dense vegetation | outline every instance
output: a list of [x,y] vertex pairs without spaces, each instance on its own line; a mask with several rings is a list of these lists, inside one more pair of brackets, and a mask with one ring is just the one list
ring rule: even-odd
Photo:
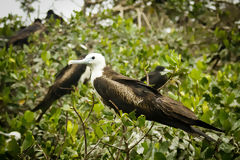
[[[108,10],[93,16],[86,16],[81,12],[76,12],[66,24],[50,22],[44,24],[48,31],[41,34],[35,34],[30,37],[28,45],[6,47],[6,43],[3,39],[14,34],[23,24],[19,17],[11,15],[0,19],[1,26],[0,31],[1,41],[0,60],[0,131],[7,133],[14,131],[20,132],[22,136],[19,141],[0,134],[0,159],[142,159],[240,159],[240,65],[239,61],[240,51],[240,34],[238,26],[239,16],[233,16],[235,5],[226,3],[232,8],[226,12],[220,7],[213,11],[206,7],[206,2],[199,1],[195,2],[169,0],[165,2],[160,1],[140,7],[138,3],[130,2],[121,5],[135,6],[133,10],[125,13],[123,17],[119,16],[116,10]],[[79,55],[95,51],[101,53],[106,57],[106,61],[116,71],[133,78],[139,79],[158,65],[162,65],[171,70],[169,82],[162,88],[161,93],[181,102],[195,112],[200,119],[217,127],[223,129],[226,133],[209,132],[205,130],[210,136],[221,141],[219,145],[207,141],[199,137],[194,137],[180,130],[145,120],[145,116],[135,117],[134,113],[118,115],[100,102],[94,93],[90,84],[84,85],[80,83],[73,93],[64,97],[52,105],[51,109],[45,114],[38,124],[35,120],[40,112],[34,113],[30,111],[42,99],[53,82],[58,71],[64,67],[70,59],[76,59]],[[86,50],[82,45],[88,46]]]

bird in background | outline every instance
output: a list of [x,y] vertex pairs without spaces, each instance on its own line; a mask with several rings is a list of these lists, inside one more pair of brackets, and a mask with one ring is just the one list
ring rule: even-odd
[[[154,71],[148,73],[149,83],[149,85],[156,89],[160,89],[168,80],[168,76],[163,72],[169,71],[164,67],[162,66],[157,66]],[[144,82],[145,81],[147,81],[147,76],[145,76],[140,79],[140,80]]]
[[[25,27],[23,27],[12,36],[8,39],[7,46],[8,48],[11,44],[14,45],[18,45],[29,44],[28,39],[31,34],[38,33],[46,32],[47,33],[49,32],[44,25],[43,23],[42,25],[42,20],[38,18],[29,26]],[[51,17],[55,20],[59,19],[61,24],[65,22],[63,18],[60,16],[56,14],[55,14],[53,10],[48,10],[47,14],[45,18],[45,20],[47,20],[51,19]]]
[[52,18],[55,20],[60,20],[60,22],[61,24],[65,22],[63,18],[55,13],[54,12],[53,10],[48,10],[47,15],[45,18],[47,20],[51,19]]
[[[41,114],[39,116],[36,121],[39,122],[41,119],[43,115],[50,107],[55,101],[59,99],[63,96],[67,94],[70,94],[72,90],[73,92],[74,86],[77,86],[79,81],[82,83],[86,83],[90,77],[90,68],[88,67],[84,64],[71,64],[73,65],[68,65],[63,68],[56,76],[56,78],[54,84],[51,86],[49,88],[47,93],[41,102],[33,109],[31,110],[34,112],[38,110],[41,110]],[[82,58],[86,55],[82,56],[80,57]]]
[[223,132],[222,130],[217,128],[198,119],[194,113],[190,109],[186,107],[181,103],[166,96],[160,94],[155,88],[151,87],[140,81],[135,79],[130,78],[113,71],[110,67],[106,66],[105,57],[98,53],[89,53],[84,59],[80,60],[70,60],[68,64],[84,64],[89,66],[91,70],[91,76],[90,80],[95,90],[100,97],[101,101],[107,106],[114,109],[118,114],[121,109],[123,113],[129,113],[135,111],[136,116],[145,115],[147,120],[158,122],[165,125],[181,129],[191,134],[205,137],[207,140],[217,142],[215,140],[203,132],[198,128],[193,126],[197,126],[221,132]]
[[44,25],[42,24],[41,19],[35,19],[34,23],[29,26],[22,29],[21,29],[12,36],[9,39],[7,44],[8,48],[11,44],[14,45],[19,45],[28,44],[28,39],[31,34],[36,33],[40,33],[44,31],[45,29]]

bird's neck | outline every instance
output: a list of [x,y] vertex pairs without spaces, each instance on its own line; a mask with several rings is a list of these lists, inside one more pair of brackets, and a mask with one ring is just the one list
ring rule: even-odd
[[92,68],[91,81],[91,82],[93,86],[93,81],[97,78],[102,76],[103,74],[104,69],[106,65],[105,63],[102,63],[94,66],[92,66],[91,70]]

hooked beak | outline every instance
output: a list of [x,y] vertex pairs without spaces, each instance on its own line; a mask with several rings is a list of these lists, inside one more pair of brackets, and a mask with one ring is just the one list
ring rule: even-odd
[[70,60],[68,63],[68,65],[75,64],[90,64],[88,60],[87,59],[84,59],[80,60]]

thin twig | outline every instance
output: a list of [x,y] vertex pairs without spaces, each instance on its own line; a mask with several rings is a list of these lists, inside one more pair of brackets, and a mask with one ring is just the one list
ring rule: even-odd
[[167,81],[166,80],[165,84],[163,84],[159,89],[158,87],[158,91],[159,91],[163,88],[168,84],[171,79],[172,81],[172,78],[174,74],[175,73],[171,74]]
[[120,114],[120,110],[119,109],[112,100],[109,100],[109,101],[115,108],[118,112],[119,116]]
[[40,145],[37,143],[37,145],[40,149],[40,151],[41,149],[46,160],[50,159],[49,158]]
[[146,75],[146,80],[148,86],[149,84],[149,76],[146,70],[145,69],[144,67],[144,71]]
[[129,160],[130,158],[130,153],[129,155],[130,151],[129,153],[130,150],[129,149],[127,140],[124,134],[125,134],[127,130],[126,126],[123,125],[122,127],[123,129],[123,137],[125,145],[125,151],[127,155],[126,158],[126,160]]
[[141,12],[139,8],[136,9],[137,13],[138,25],[139,30],[140,29],[142,25],[141,22]]
[[95,102],[93,93],[92,96],[92,106],[87,117],[84,121],[84,123],[87,121],[91,114],[94,107]]
[[99,142],[110,147],[116,148],[117,149],[123,152],[127,152],[125,150],[115,146],[111,145],[107,143],[105,143],[101,141]]
[[90,153],[94,150],[95,150],[95,149],[97,146],[101,141],[101,139],[98,140],[98,141],[92,149],[87,153],[86,157],[88,157]]
[[78,112],[77,111],[75,107],[74,106],[72,107],[75,112],[79,118],[81,122],[83,129],[84,138],[85,144],[85,149],[84,160],[88,159],[87,158],[86,155],[87,157],[87,139],[86,134],[85,125],[82,118]]
[[115,160],[115,158],[114,158],[112,153],[109,148],[107,148],[108,152],[109,152],[112,159]]
[[150,30],[152,31],[152,28],[150,23],[147,17],[144,12],[141,12],[142,15],[144,20],[145,20],[146,23]]
[[156,122],[152,122],[152,124],[148,131],[147,131],[143,137],[132,146],[129,148],[130,151],[144,139],[150,131],[155,123]]
[[58,158],[57,158],[58,160],[62,152],[64,143],[65,143],[65,140],[67,136],[67,132],[68,122],[68,112],[66,112],[66,116],[65,127],[65,131],[63,141],[63,143],[59,151]]
[[120,4],[119,4],[112,9],[114,12],[126,11],[127,10],[135,9],[135,8],[140,6],[142,4],[140,3],[135,3],[135,4],[127,6],[123,6]]
[[89,7],[89,6],[98,4],[103,2],[105,0],[97,0],[94,2],[87,0],[85,0],[86,5]]
[[[117,155],[116,160],[118,160],[120,157],[120,151],[119,149]],[[119,147],[120,145],[121,147],[123,140],[123,136],[120,141]]]

